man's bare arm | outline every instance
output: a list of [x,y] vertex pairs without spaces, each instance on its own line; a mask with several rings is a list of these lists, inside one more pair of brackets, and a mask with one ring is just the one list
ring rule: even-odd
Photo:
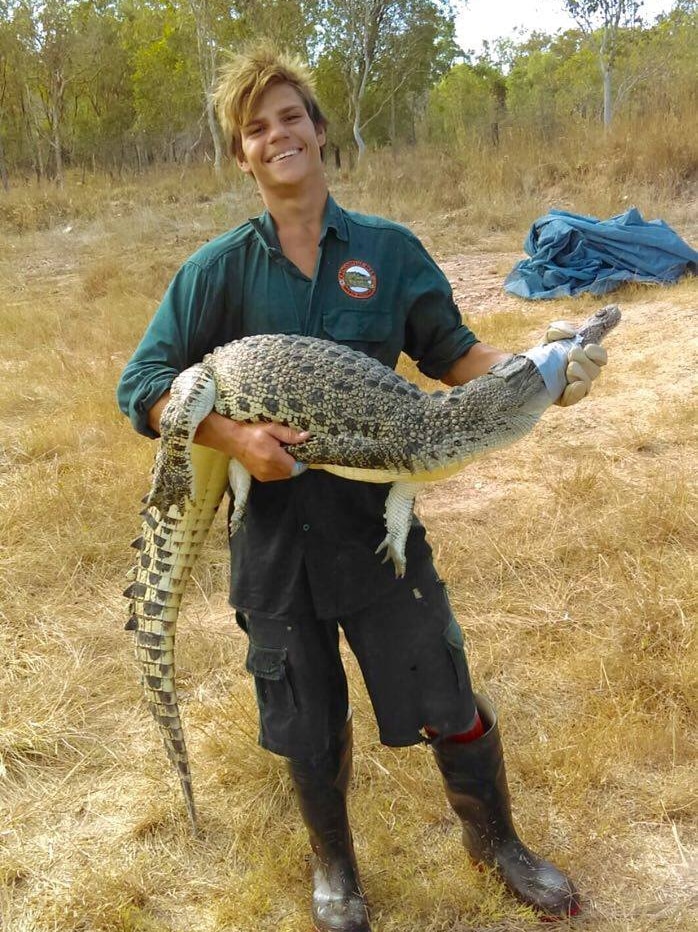
[[[586,396],[591,389],[593,381],[598,377],[607,360],[607,354],[603,347],[594,344],[590,344],[585,347],[574,347],[569,354],[566,372],[567,387],[556,403],[560,406],[567,407],[575,404]],[[455,362],[451,368],[442,378],[443,383],[451,386],[464,384],[472,379],[488,372],[491,366],[498,362],[511,358],[512,353],[507,353],[486,344],[477,343]],[[556,321],[547,328],[543,344],[563,339],[572,339],[576,333],[576,325],[563,321]]]
[[476,343],[462,356],[458,359],[441,379],[444,383],[450,386],[462,385],[477,377],[486,373],[496,363],[511,358],[512,354],[483,343]]
[[[284,445],[303,442],[310,436],[307,432],[300,432],[276,423],[245,423],[234,421],[212,411],[199,425],[195,435],[195,441],[200,444],[215,449],[240,462],[259,481],[270,481],[290,478],[296,461],[284,450]],[[150,408],[148,419],[150,427],[156,432],[160,433],[160,418],[170,396],[168,391]]]

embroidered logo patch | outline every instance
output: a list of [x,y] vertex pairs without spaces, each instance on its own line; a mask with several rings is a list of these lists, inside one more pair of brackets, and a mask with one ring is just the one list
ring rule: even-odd
[[366,263],[359,260],[349,260],[343,264],[339,270],[338,277],[339,285],[345,293],[354,298],[365,299],[372,297],[376,293],[377,285],[377,279],[375,271]]

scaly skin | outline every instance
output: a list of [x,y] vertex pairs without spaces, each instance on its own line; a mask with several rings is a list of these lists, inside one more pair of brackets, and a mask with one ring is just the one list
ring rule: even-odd
[[192,570],[227,486],[227,457],[216,451],[195,444],[191,450],[195,479],[194,497],[186,503],[182,512],[174,505],[164,513],[153,505],[145,509],[142,536],[132,543],[139,552],[132,583],[123,594],[130,598],[130,616],[126,628],[135,631],[136,653],[142,672],[142,681],[147,702],[160,729],[168,756],[179,777],[192,830],[196,835],[197,821],[192,789],[190,768],[177,699],[175,676],[175,635],[180,603]]
[[[427,394],[378,362],[344,346],[306,337],[270,335],[247,338],[220,348],[177,378],[161,421],[162,439],[141,537],[134,542],[140,557],[125,595],[131,599],[128,629],[136,632],[136,656],[141,665],[146,699],[161,730],[167,753],[179,777],[193,831],[197,826],[189,762],[178,705],[175,682],[175,631],[182,595],[227,485],[229,461],[223,454],[191,443],[199,422],[212,410],[240,421],[274,421],[312,432],[310,441],[287,449],[301,461],[351,479],[395,484],[387,502],[388,535],[379,550],[386,548],[398,568],[404,570],[404,544],[414,495],[420,484],[454,474],[478,455],[508,444],[529,432],[553,400],[547,392],[539,371],[529,359],[519,356],[493,367],[490,373],[450,391]],[[600,341],[620,320],[618,309],[611,305],[590,318],[579,330],[582,345]],[[231,471],[231,482],[241,498],[247,494],[243,484]],[[391,527],[391,513],[398,515],[397,527]]]

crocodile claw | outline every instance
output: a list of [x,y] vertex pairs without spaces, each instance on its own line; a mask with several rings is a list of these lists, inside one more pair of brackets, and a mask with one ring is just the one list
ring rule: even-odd
[[382,564],[392,560],[395,568],[395,575],[397,579],[405,575],[406,567],[406,557],[404,549],[396,545],[389,533],[383,541],[375,551],[375,554],[379,554],[385,550],[386,551]]

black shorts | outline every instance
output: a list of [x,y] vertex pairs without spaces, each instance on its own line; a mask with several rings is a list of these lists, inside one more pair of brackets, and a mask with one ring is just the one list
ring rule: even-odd
[[383,745],[406,746],[424,741],[422,731],[426,725],[443,735],[465,732],[472,724],[476,711],[461,631],[453,615],[444,586],[431,565],[416,581],[399,580],[390,594],[347,618],[326,620],[310,617],[288,619],[237,611],[237,621],[250,637],[246,668],[254,675],[260,718],[259,744],[276,754],[305,760],[324,754],[348,717],[348,686],[339,651],[339,625],[359,663],[375,713]]

